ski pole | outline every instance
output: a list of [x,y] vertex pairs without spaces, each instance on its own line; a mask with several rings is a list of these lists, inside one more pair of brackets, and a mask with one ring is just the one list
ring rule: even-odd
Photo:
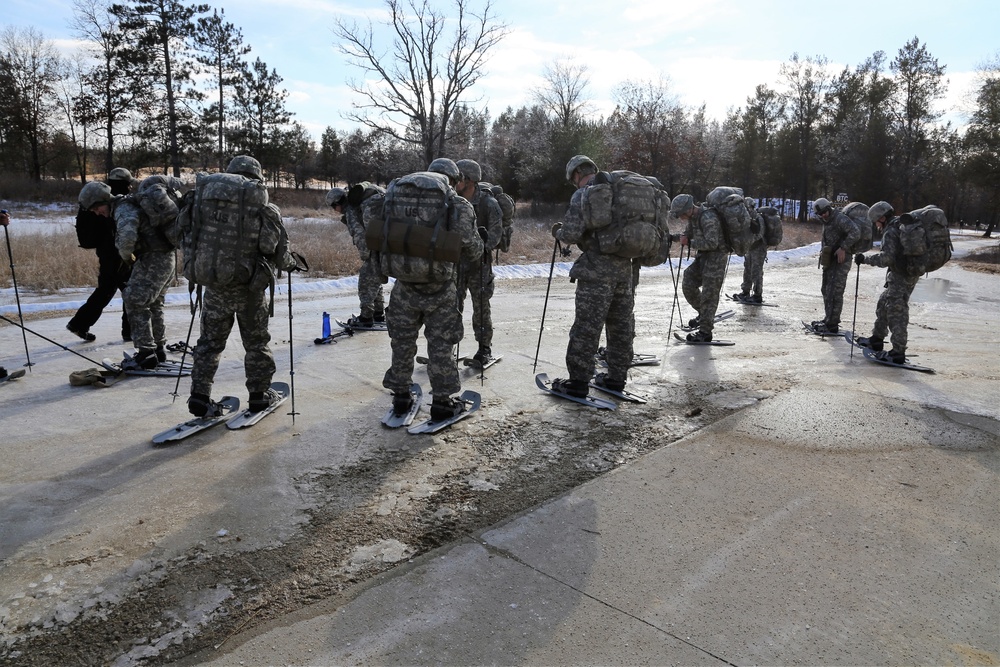
[[66,346],[20,324],[0,314],[0,319],[1,319],[13,325],[21,328],[23,332],[31,333],[40,338],[80,357],[103,368],[109,368],[102,362],[96,361]]
[[287,294],[289,317],[288,315],[289,327],[289,350],[290,372],[290,386],[291,412],[289,414],[292,418],[292,422],[293,428],[295,423],[295,416],[298,414],[295,409],[295,393],[294,380],[295,376],[294,365],[293,332],[292,287],[292,271],[288,271],[288,296]]
[[[852,340],[856,341],[856,318],[859,289],[860,271],[860,264],[857,265],[856,287],[854,305],[854,312],[852,322],[852,331],[851,329]],[[855,345],[851,344],[850,360],[853,360],[853,352]]]
[[[483,263],[480,267],[480,291],[479,298],[480,302],[479,315],[479,331],[481,339],[484,335],[484,319],[485,315],[483,311],[483,303],[485,296],[484,274],[486,268],[489,264],[490,253],[486,249],[483,256]],[[484,385],[485,358],[481,364],[480,373],[481,389]]]
[[195,319],[195,315],[201,301],[201,292],[200,287],[197,291],[195,300],[191,305],[191,319],[187,335],[182,352],[182,356],[174,391],[172,395],[173,397],[172,403],[174,403],[178,395],[180,380],[182,376],[183,367],[187,352],[189,348],[189,343],[192,332]]
[[546,314],[549,295],[553,276],[556,253],[560,246],[558,239],[554,239],[554,244],[545,298],[540,326],[538,341],[536,348],[536,353],[533,365],[533,374],[537,368],[537,364]]
[[[674,272],[672,264],[672,259],[670,256],[668,247],[668,265],[670,269],[672,283],[674,288],[674,292],[672,302],[672,308],[668,325],[668,332],[667,337],[669,341],[672,331],[673,316],[678,303],[677,286],[677,281],[674,276]],[[678,275],[680,271],[680,263],[679,261]]]
[[[11,247],[7,225],[4,225],[6,244],[10,263],[11,277],[14,289],[19,319],[22,330],[22,335],[27,360],[25,366],[31,370],[32,363],[30,359],[25,330],[23,324],[23,317],[18,288],[15,273]],[[0,213],[5,215],[9,212],[3,209]]]

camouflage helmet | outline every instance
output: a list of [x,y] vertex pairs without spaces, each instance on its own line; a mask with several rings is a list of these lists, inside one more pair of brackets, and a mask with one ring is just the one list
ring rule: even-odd
[[887,219],[893,216],[894,211],[891,205],[885,201],[878,201],[869,208],[868,215],[869,222],[875,223],[884,216]]
[[245,155],[240,155],[233,158],[230,162],[226,170],[227,173],[235,174],[239,174],[249,178],[263,182],[264,179],[260,162],[251,156]]
[[113,195],[110,186],[105,183],[97,181],[92,181],[83,186],[79,194],[79,205],[85,210],[89,210],[94,206],[103,203],[110,203],[113,199]]
[[756,209],[757,203],[755,199],[751,197],[745,197],[744,202],[748,209],[752,211]]
[[821,215],[832,210],[832,204],[828,199],[824,198],[818,198],[814,203],[814,210],[816,214]]
[[114,168],[108,173],[107,180],[112,181],[122,181],[131,182],[132,178],[132,175],[129,170],[121,167]]
[[428,167],[428,171],[445,175],[451,180],[456,182],[461,178],[461,173],[456,163],[450,159],[446,158],[437,158],[431,162]]
[[693,196],[689,194],[680,194],[675,196],[671,202],[669,216],[671,218],[677,218],[689,212],[693,208],[695,204]]
[[482,180],[482,171],[481,167],[476,161],[469,159],[457,160],[456,164],[461,174],[467,179],[477,183]]
[[598,171],[596,163],[588,157],[584,155],[574,155],[568,162],[566,166],[566,180],[572,182],[573,173],[582,166],[588,164],[593,167],[594,171]]
[[334,187],[326,194],[325,202],[329,206],[334,207],[343,203],[347,196],[347,192],[344,188]]

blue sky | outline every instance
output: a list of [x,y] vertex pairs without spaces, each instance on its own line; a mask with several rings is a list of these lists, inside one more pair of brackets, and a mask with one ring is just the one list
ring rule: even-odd
[[[571,58],[588,66],[593,111],[604,115],[613,108],[612,91],[622,80],[653,80],[665,75],[681,102],[692,107],[705,103],[709,116],[722,119],[730,108],[742,106],[759,83],[778,88],[778,68],[793,54],[826,56],[833,72],[858,65],[877,50],[886,51],[888,63],[905,43],[916,35],[945,69],[950,84],[947,98],[939,106],[958,127],[966,122],[976,67],[1000,52],[996,29],[1000,21],[1000,3],[995,0],[912,0],[843,0],[837,3],[811,3],[789,0],[705,0],[683,3],[673,0],[561,1],[500,0],[494,10],[511,32],[492,54],[487,71],[467,101],[496,115],[509,105],[517,107],[530,101],[530,90],[541,83],[543,67],[557,59]],[[224,8],[228,20],[241,27],[252,54],[276,68],[290,94],[287,106],[317,138],[326,125],[345,131],[354,127],[343,115],[357,99],[345,83],[359,74],[338,53],[332,28],[337,17],[378,23],[385,9],[381,0],[210,0],[211,6]],[[64,49],[73,48],[71,0],[5,0],[0,25],[34,26]],[[435,7],[448,8],[452,3],[430,0]]]

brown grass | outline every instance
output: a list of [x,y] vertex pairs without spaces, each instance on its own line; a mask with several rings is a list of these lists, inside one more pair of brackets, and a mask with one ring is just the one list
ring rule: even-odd
[[[287,191],[279,191],[286,203],[282,208],[292,248],[309,261],[311,277],[341,277],[355,275],[360,267],[360,259],[345,226],[334,217],[317,191]],[[11,234],[11,248],[15,262],[15,272],[19,289],[44,293],[64,289],[92,287],[96,281],[98,266],[95,252],[78,248],[74,231],[70,229],[64,232]],[[553,242],[550,228],[562,215],[549,210],[536,217],[530,216],[530,206],[523,206],[527,215],[516,219],[510,252],[500,254],[497,263],[501,265],[547,263],[552,260]],[[821,233],[821,224],[786,222],[780,249],[799,247],[818,241]],[[0,275],[0,285],[11,286],[9,262],[4,260]],[[316,206],[310,206],[311,198],[316,198]]]
[[1000,244],[993,244],[990,246],[974,250],[964,257],[955,261],[964,268],[974,271],[993,274],[1000,274]]

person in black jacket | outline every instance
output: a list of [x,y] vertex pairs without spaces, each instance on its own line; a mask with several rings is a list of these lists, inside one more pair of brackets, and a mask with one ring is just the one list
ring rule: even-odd
[[[66,329],[85,341],[93,341],[97,337],[89,330],[98,320],[116,292],[125,288],[131,273],[131,266],[121,259],[115,245],[115,223],[113,219],[85,208],[82,202],[75,221],[81,246],[95,249],[99,262],[99,269],[97,285],[92,294],[69,321]],[[118,167],[109,172],[107,182],[113,196],[127,195],[131,190],[132,176],[128,170]],[[123,304],[121,335],[124,341],[131,341],[131,330],[128,317]]]

